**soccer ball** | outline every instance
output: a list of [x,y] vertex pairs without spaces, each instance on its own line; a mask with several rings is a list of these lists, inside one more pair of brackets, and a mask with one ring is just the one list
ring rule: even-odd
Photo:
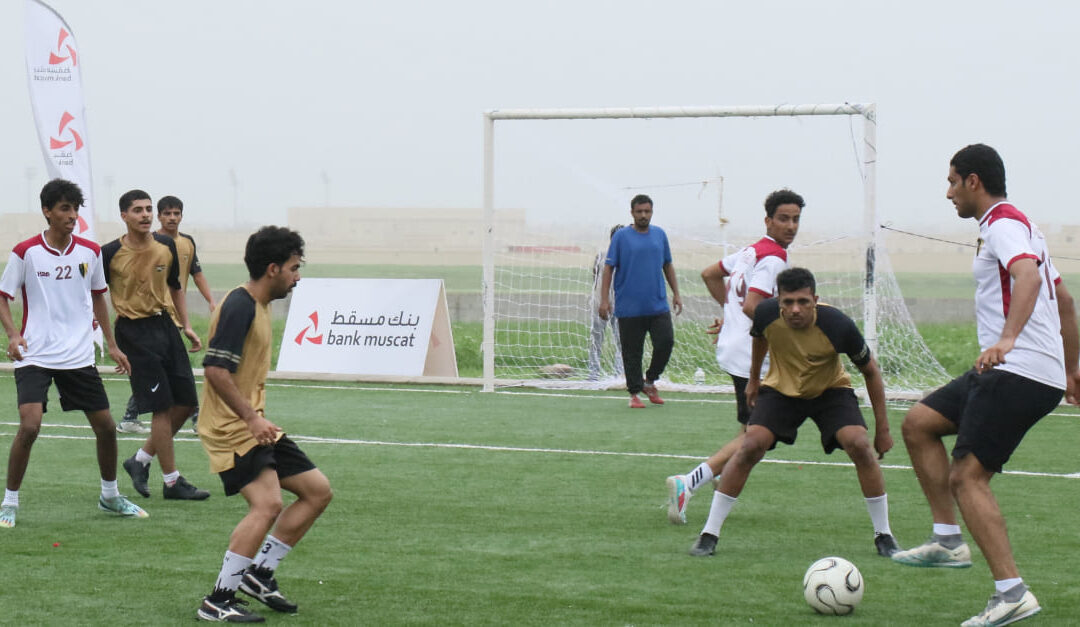
[[863,597],[864,585],[862,575],[856,566],[847,560],[839,557],[825,557],[813,563],[806,572],[803,581],[804,596],[808,604],[819,613],[830,615],[846,615],[852,613]]

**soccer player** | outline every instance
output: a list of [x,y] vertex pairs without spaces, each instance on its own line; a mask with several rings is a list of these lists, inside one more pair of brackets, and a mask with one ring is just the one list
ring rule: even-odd
[[[270,301],[286,297],[299,280],[304,243],[299,234],[284,227],[265,226],[248,238],[244,258],[251,280],[229,292],[211,318],[209,346],[204,361],[205,377],[199,435],[210,459],[211,470],[220,474],[226,496],[241,494],[248,503],[248,512],[232,532],[222,566],[211,594],[205,597],[196,615],[203,620],[233,622],[262,622],[263,618],[247,610],[234,596],[238,589],[278,612],[294,613],[298,607],[280,592],[274,574],[281,561],[300,540],[332,500],[330,482],[298,446],[265,414],[265,383],[273,346]],[[298,499],[283,509],[282,489],[294,493]]]
[[[724,468],[709,523],[690,550],[691,555],[714,555],[720,529],[742,491],[751,470],[778,441],[794,444],[799,426],[809,417],[817,424],[825,453],[842,448],[854,464],[875,533],[874,543],[879,555],[888,556],[900,548],[891,534],[884,480],[878,461],[893,446],[885,405],[884,383],[877,363],[853,321],[837,309],[817,301],[815,276],[805,268],[790,268],[777,275],[777,297],[763,301],[756,309],[750,333],[753,338],[752,359],[745,394],[752,410],[741,445]],[[875,418],[874,444],[871,448],[867,428],[839,354],[844,353],[862,373]],[[764,381],[760,381],[760,371],[767,351],[771,364]]]
[[[183,217],[183,202],[175,196],[163,196],[157,203],[158,219],[161,227],[156,233],[172,238],[176,246],[180,261],[179,272],[179,282],[186,295],[189,275],[194,282],[200,293],[206,301],[212,314],[215,306],[209,284],[203,273],[197,257],[195,240],[189,235],[178,230]],[[126,409],[121,421],[117,426],[118,431],[128,433],[148,433],[149,429],[138,418],[139,410],[135,397],[131,396],[128,401]],[[175,325],[182,330],[183,326],[170,299],[170,303],[167,309]],[[193,423],[197,423],[198,411],[197,406],[190,417]]]
[[[683,309],[667,236],[660,227],[650,225],[654,205],[648,195],[640,194],[631,199],[632,228],[619,229],[611,238],[601,282],[599,316],[606,320],[613,314],[618,320],[625,375],[631,408],[645,408],[638,396],[643,390],[652,404],[664,404],[654,385],[668,363],[674,344],[674,332],[664,283],[665,278],[672,289],[672,302],[677,316]],[[642,359],[646,333],[650,336],[653,350],[649,367],[642,380]],[[610,294],[614,277],[615,305],[613,309]]]
[[[740,445],[750,414],[745,393],[750,368],[752,339],[749,333],[755,309],[760,302],[775,295],[777,274],[788,267],[787,250],[798,232],[804,199],[792,190],[782,189],[770,193],[764,201],[766,235],[758,241],[706,267],[701,274],[708,291],[724,309],[723,321],[717,320],[708,332],[716,334],[716,358],[720,367],[731,376],[736,394],[737,420],[740,424],[739,434],[687,474],[669,476],[666,481],[669,495],[668,518],[672,524],[686,524],[686,505],[694,491],[720,475],[724,466]],[[714,493],[714,508],[718,507],[719,493]]]
[[167,313],[170,298],[194,351],[201,350],[201,342],[188,323],[185,295],[179,283],[179,260],[175,243],[171,238],[152,232],[153,206],[149,195],[143,190],[131,190],[119,198],[120,214],[127,227],[126,234],[102,247],[105,279],[111,287],[110,294],[116,315],[115,332],[117,343],[131,361],[130,384],[138,406],[152,412],[151,431],[145,443],[134,455],[123,462],[123,467],[131,477],[135,490],[145,497],[149,497],[149,466],[154,456],[158,456],[163,476],[163,495],[165,499],[201,500],[209,497],[209,493],[190,484],[177,469],[173,444],[174,435],[187,419],[197,402],[193,373],[180,334]]
[[[1071,401],[1076,402],[1076,384],[1080,382],[1075,311],[1071,299],[1051,261],[1044,237],[1033,222],[1007,201],[1004,164],[995,149],[979,143],[957,151],[950,163],[947,194],[960,218],[977,220],[980,236],[974,264],[977,333],[981,352],[970,370],[915,404],[904,417],[902,433],[920,484],[929,503],[933,519],[932,537],[926,544],[892,555],[901,564],[958,568],[971,566],[970,551],[962,537],[954,509],[955,501],[970,533],[986,558],[996,588],[984,611],[961,624],[967,627],[1006,624],[1033,615],[1042,608],[1021,578],[1012,554],[1004,517],[988,485],[1033,425],[1058,405],[1066,388]],[[950,463],[942,437],[955,434]]]
[[[48,224],[46,231],[16,245],[0,278],[0,321],[8,338],[7,357],[16,362],[15,376],[20,425],[12,442],[8,462],[5,494],[0,510],[0,528],[14,528],[19,507],[19,490],[28,466],[31,449],[39,433],[50,384],[56,382],[62,411],[82,410],[94,431],[101,486],[98,508],[123,516],[145,519],[149,514],[119,494],[116,481],[117,463],[117,441],[106,392],[94,363],[92,324],[97,318],[118,373],[129,372],[130,366],[126,355],[119,349],[108,325],[108,309],[104,294],[106,288],[100,249],[94,242],[72,235],[84,200],[80,187],[69,181],[56,178],[45,185],[40,193],[41,210]],[[20,292],[23,300],[23,322],[21,330],[14,325],[8,301]]]

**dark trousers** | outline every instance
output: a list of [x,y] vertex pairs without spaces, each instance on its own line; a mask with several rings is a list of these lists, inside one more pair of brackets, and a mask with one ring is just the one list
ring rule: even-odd
[[642,391],[643,386],[642,373],[642,359],[646,333],[650,336],[653,348],[649,367],[645,375],[645,380],[651,383],[658,379],[669,361],[674,343],[674,333],[670,313],[666,312],[658,315],[633,317],[618,317],[619,330],[627,389],[630,394],[636,394]]

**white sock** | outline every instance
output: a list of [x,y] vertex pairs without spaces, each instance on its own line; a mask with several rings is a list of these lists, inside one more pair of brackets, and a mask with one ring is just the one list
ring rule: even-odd
[[175,484],[180,475],[179,469],[174,471],[163,475],[164,482],[167,486],[171,486]]
[[108,480],[101,479],[101,496],[107,499],[119,496],[116,480],[106,481]]
[[1003,593],[1017,585],[1023,583],[1023,579],[1018,577],[1016,578],[1012,578],[1001,580],[995,580],[995,588],[997,593]]
[[866,506],[871,519],[876,534],[887,534],[891,535],[891,531],[888,514],[888,506],[887,493],[877,497],[871,497],[865,498]]
[[5,494],[3,500],[2,505],[6,506],[9,505],[17,507],[19,506],[19,490],[12,491],[12,490],[5,489]]
[[226,550],[221,569],[214,588],[215,592],[230,592],[235,593],[248,566],[252,563],[252,559]]
[[255,567],[260,568],[265,568],[271,571],[276,569],[284,557],[288,554],[292,547],[288,545],[271,535],[268,535],[262,547],[257,554],[253,562]]
[[135,460],[139,463],[145,465],[149,465],[154,458],[141,448],[137,450],[135,456]]
[[718,536],[721,527],[737,500],[737,498],[729,496],[718,491],[714,491],[713,498],[708,518],[702,532]]
[[703,462],[685,476],[689,488],[691,492],[695,492],[703,485],[712,480],[713,476],[713,472],[707,462]]
[[959,525],[938,523],[936,521],[933,525],[933,534],[942,536],[959,535],[962,533]]

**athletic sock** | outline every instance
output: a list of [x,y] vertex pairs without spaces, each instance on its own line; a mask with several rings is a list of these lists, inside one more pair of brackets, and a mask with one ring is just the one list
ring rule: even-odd
[[708,518],[702,532],[715,536],[719,536],[720,529],[737,500],[737,497],[732,497],[718,491],[714,491],[713,498]]
[[709,482],[713,477],[713,472],[707,462],[703,462],[692,471],[686,475],[686,479],[691,492],[695,492],[703,485]]
[[1023,583],[1023,579],[1018,577],[1001,580],[995,580],[995,588],[997,593],[1002,596],[1005,601],[1010,603],[1014,603],[1020,600],[1027,588]]
[[19,490],[11,490],[5,489],[5,494],[3,500],[2,505],[9,506],[7,505],[18,507],[19,505]]
[[135,460],[139,463],[143,465],[149,465],[153,459],[153,456],[148,454],[141,448],[137,450],[135,456]]
[[962,533],[959,525],[939,523],[935,522],[933,525],[933,534],[944,536],[959,535]]
[[293,547],[268,534],[262,547],[257,554],[253,562],[253,566],[257,568],[263,568],[273,572]]
[[219,601],[233,596],[238,588],[244,574],[253,559],[226,550],[220,572],[211,595],[212,600]]
[[164,483],[168,486],[174,485],[180,476],[179,470],[174,470],[174,471],[163,475]]
[[875,533],[891,535],[891,530],[889,522],[887,493],[880,496],[865,498],[866,507],[871,518]]
[[101,479],[101,495],[105,498],[115,498],[119,495],[116,479],[110,481]]

